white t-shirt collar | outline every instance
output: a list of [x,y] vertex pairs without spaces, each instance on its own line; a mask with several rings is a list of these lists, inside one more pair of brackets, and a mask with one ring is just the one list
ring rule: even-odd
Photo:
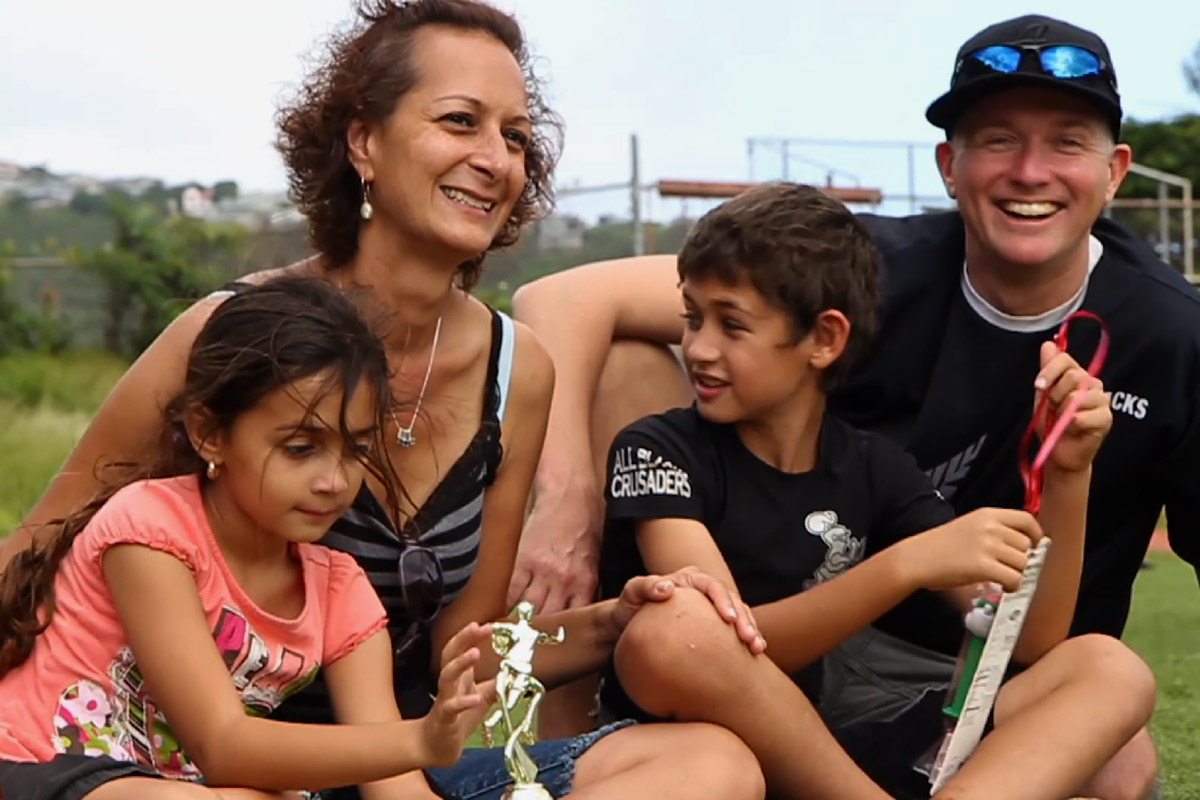
[[1089,235],[1089,260],[1087,276],[1074,296],[1061,305],[1040,314],[1029,316],[1015,316],[1002,311],[991,304],[981,296],[972,284],[964,261],[961,279],[961,287],[965,300],[975,313],[990,324],[1007,331],[1022,333],[1029,333],[1047,330],[1058,326],[1071,314],[1080,308],[1087,290],[1091,275],[1103,254],[1103,244],[1093,235]]

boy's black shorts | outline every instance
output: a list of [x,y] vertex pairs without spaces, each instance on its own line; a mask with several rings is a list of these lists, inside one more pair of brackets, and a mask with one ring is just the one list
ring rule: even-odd
[[102,785],[118,779],[130,777],[159,777],[155,772],[141,765],[115,760],[106,756],[93,756],[60,754],[47,762],[16,762],[0,760],[0,795],[6,800],[79,800]]
[[[852,723],[833,731],[838,741],[859,767],[888,793],[898,800],[927,800],[931,794],[928,776],[913,767],[940,745],[946,731],[946,724],[942,709],[945,698],[943,692],[929,691],[914,705],[893,720]],[[987,730],[991,730],[991,718],[989,714]]]

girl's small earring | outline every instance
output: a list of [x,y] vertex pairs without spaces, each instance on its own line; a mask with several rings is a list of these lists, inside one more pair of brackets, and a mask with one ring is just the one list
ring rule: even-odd
[[219,473],[220,468],[214,461],[210,460],[207,464],[206,473],[207,478],[211,480],[215,480]]
[[360,216],[365,220],[370,220],[373,215],[373,207],[370,201],[370,183],[363,177],[362,182],[363,199],[360,208]]

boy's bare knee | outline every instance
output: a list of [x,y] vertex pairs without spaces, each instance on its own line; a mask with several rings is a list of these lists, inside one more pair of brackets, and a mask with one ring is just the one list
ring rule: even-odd
[[720,618],[710,600],[697,590],[681,586],[668,601],[646,604],[635,614],[623,632],[617,645],[617,658],[635,659],[640,664],[660,662],[673,666],[678,664],[677,658],[707,655],[729,647],[737,639],[733,627]]
[[1156,682],[1152,671],[1142,658],[1126,645],[1113,637],[1097,634],[1089,634],[1070,639],[1061,646],[1070,648],[1071,669],[1079,673],[1097,677],[1112,685],[1119,694],[1132,700],[1146,709],[1147,717],[1153,709],[1156,697]]
[[666,602],[647,604],[636,613],[621,635],[614,653],[615,666],[625,691],[647,711],[665,716],[674,714],[670,706],[672,697],[705,694],[715,685],[719,685],[730,658],[749,657],[749,652],[739,641],[733,627],[721,619],[706,596],[691,588],[681,588]]

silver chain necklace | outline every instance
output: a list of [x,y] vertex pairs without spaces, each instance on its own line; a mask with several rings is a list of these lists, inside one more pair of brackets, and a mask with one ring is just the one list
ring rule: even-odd
[[[412,447],[416,442],[414,430],[423,400],[430,378],[437,350],[442,322],[442,318],[440,314],[436,324],[429,360],[422,384],[410,422],[407,427],[401,426],[395,411],[392,412],[392,417],[398,429],[396,440],[401,447]],[[403,368],[403,356],[400,367]],[[411,335],[411,326],[408,334]],[[407,350],[407,338],[405,348]]]

